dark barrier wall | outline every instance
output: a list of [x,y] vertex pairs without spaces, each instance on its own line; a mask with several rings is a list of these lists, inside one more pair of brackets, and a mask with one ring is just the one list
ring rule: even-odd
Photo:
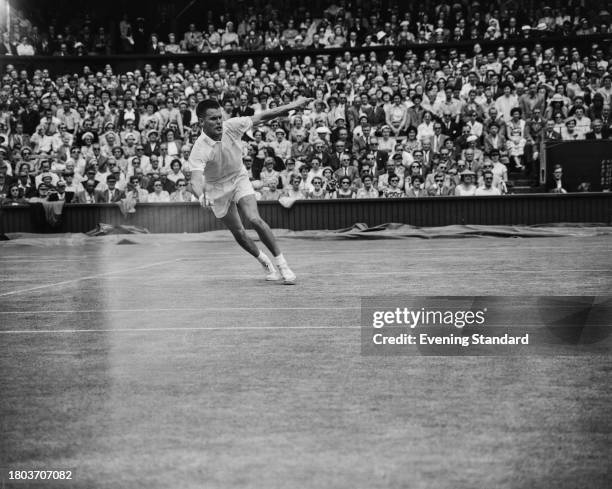
[[578,141],[546,142],[546,173],[545,178],[547,189],[552,188],[552,172],[555,165],[560,164],[563,169],[563,176],[562,180],[564,188],[573,193],[582,182],[591,182],[591,191],[602,191],[602,161],[607,160],[612,160],[612,140],[582,140]]
[[[592,222],[612,224],[612,193],[584,193],[580,194],[524,194],[501,197],[446,197],[415,199],[389,199],[336,201],[330,200],[297,202],[291,209],[286,209],[276,202],[261,202],[259,207],[262,217],[274,228],[297,230],[336,229],[349,227],[356,223],[364,223],[371,226],[392,222],[408,224],[422,227],[462,224],[499,225],[527,225],[566,222]],[[210,210],[201,208],[198,203],[190,204],[138,204],[136,213],[124,218],[116,205],[108,204],[95,205],[77,204],[65,205],[62,224],[53,230],[46,224],[42,206],[20,206],[0,208],[0,232],[86,232],[95,228],[100,223],[137,225],[156,233],[202,232],[224,228],[222,223],[214,218]]]
[[[407,50],[418,54],[434,49],[440,51],[454,48],[460,53],[473,54],[474,43],[470,41],[457,43],[433,44],[413,44],[403,47],[389,46],[360,47],[351,49],[339,48],[316,50],[309,49],[299,50],[290,49],[284,50],[248,52],[240,51],[227,51],[219,53],[185,54],[164,56],[141,54],[81,57],[77,56],[58,57],[50,56],[0,56],[0,69],[4,69],[8,63],[20,69],[25,69],[31,72],[36,69],[49,69],[52,75],[71,73],[82,73],[84,65],[95,71],[102,70],[106,65],[110,65],[115,73],[123,73],[143,68],[147,63],[152,65],[154,70],[158,70],[160,65],[170,62],[183,64],[190,70],[194,64],[206,61],[210,67],[216,67],[221,57],[229,63],[236,62],[242,63],[251,57],[258,66],[265,57],[281,62],[294,56],[311,56],[326,55],[334,57],[349,51],[355,55],[374,52],[385,58],[387,52],[394,51],[397,59],[402,59]],[[541,44],[544,48],[564,46],[577,47],[581,52],[589,50],[594,42],[604,46],[612,42],[612,34],[595,34],[595,35],[566,38],[555,37],[540,39],[518,39],[491,41],[478,41],[485,53],[500,46],[526,47],[531,50],[537,44]]]

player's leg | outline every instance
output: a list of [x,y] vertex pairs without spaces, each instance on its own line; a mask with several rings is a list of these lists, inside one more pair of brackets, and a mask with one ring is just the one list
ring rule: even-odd
[[221,219],[232,234],[240,246],[253,256],[257,257],[259,254],[259,249],[255,243],[247,234],[242,222],[235,203],[231,202],[227,212]]
[[259,249],[255,242],[248,236],[242,222],[235,203],[231,202],[227,212],[221,219],[232,234],[239,245],[258,260],[263,267],[266,274],[266,280],[272,281],[279,280],[281,277],[275,269],[269,257]]
[[267,223],[260,217],[257,207],[257,203],[254,195],[248,195],[243,197],[238,201],[238,205],[244,216],[253,227],[266,247],[276,256],[280,255],[281,251],[271,230]]
[[238,200],[238,205],[244,216],[253,227],[259,236],[261,240],[273,254],[277,265],[286,284],[291,284],[295,283],[296,277],[292,270],[289,267],[268,224],[260,217],[257,207],[257,202],[253,194],[249,194],[242,197]]

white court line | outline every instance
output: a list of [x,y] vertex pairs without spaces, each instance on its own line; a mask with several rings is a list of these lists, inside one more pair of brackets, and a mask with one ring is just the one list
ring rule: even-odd
[[169,260],[130,268],[99,274],[87,276],[69,280],[54,283],[41,285],[24,289],[15,290],[10,292],[0,293],[0,297],[3,297],[36,290],[63,285],[76,282],[98,278],[111,275],[119,274],[131,271],[144,269],[154,267],[160,265],[177,262],[179,259]]
[[[440,275],[465,275],[466,272],[461,270],[430,270],[415,268],[404,271],[376,272],[378,271],[342,272],[341,276],[404,276],[416,273],[423,276]],[[2,293],[0,293],[0,297],[3,297],[36,290],[63,285],[110,275],[123,273],[136,270],[149,268],[168,263],[175,263],[182,260],[177,259],[117,271],[83,277],[75,279]],[[606,269],[551,269],[540,270],[505,270],[501,273],[508,274],[537,274],[552,273],[556,274],[567,273],[612,273],[612,270]],[[250,278],[255,279],[256,277],[249,277],[243,274],[239,275],[222,274],[224,275],[204,275],[198,278],[184,277],[180,278],[184,282],[191,281],[206,282],[207,279],[217,280],[222,279],[243,279]],[[480,269],[470,271],[469,275],[473,276],[479,274],[490,274],[491,270]],[[298,276],[320,276],[320,272],[301,272]],[[142,277],[128,277],[125,279],[135,278],[142,281]],[[122,288],[129,288],[129,284],[123,283]]]
[[[464,275],[491,274],[491,270],[484,269],[472,270],[467,274],[465,270],[429,270],[415,267],[402,271],[375,271],[366,270],[354,272],[339,272],[341,276],[403,276],[416,274],[425,276],[432,275]],[[507,274],[534,274],[555,273],[553,274],[585,272],[586,273],[599,273],[606,272],[612,274],[612,270],[604,269],[556,269],[550,268],[542,270],[504,270],[500,273]],[[203,283],[210,279],[214,280],[225,279],[258,279],[254,276],[233,274],[214,275],[210,274],[203,274],[198,277],[181,277],[181,282],[199,282]],[[299,277],[322,277],[321,272],[301,272],[296,268],[294,268],[298,276],[298,285],[300,284]],[[121,286],[129,289],[130,285],[124,282]],[[126,281],[133,278],[142,279],[138,277],[127,277]],[[272,281],[270,284],[275,285]]]
[[83,313],[120,313],[143,312],[192,312],[225,311],[273,311],[286,310],[290,311],[299,310],[306,310],[310,311],[321,310],[353,310],[360,309],[360,306],[340,306],[336,307],[330,306],[325,306],[321,307],[222,307],[200,308],[147,308],[125,309],[99,309],[77,310],[55,310],[47,311],[43,310],[33,311],[0,311],[0,315],[4,315],[13,314],[17,315],[40,314],[60,314]]
[[[340,272],[341,276],[348,275],[403,275],[417,273],[422,273],[426,275],[436,274],[443,275],[461,274],[466,276],[466,270],[460,270],[449,271],[441,270],[431,270],[431,271],[415,267],[405,271],[376,272],[378,271],[347,272]],[[536,273],[536,274],[548,272],[557,274],[566,272],[573,273],[577,272],[594,273],[607,272],[612,273],[612,270],[604,269],[585,270],[585,269],[566,270],[555,269],[538,270],[504,270],[500,273],[506,274],[509,273],[515,273],[519,274],[524,273]],[[481,273],[492,274],[491,270],[480,269],[476,270],[470,270],[467,275]],[[319,273],[313,272],[304,272],[299,275],[320,275]],[[219,276],[221,279],[223,276]]]
[[64,334],[87,333],[95,333],[108,332],[119,333],[142,332],[157,332],[180,331],[241,331],[270,330],[325,330],[360,329],[362,326],[272,326],[250,327],[246,326],[244,327],[187,327],[165,328],[142,328],[120,329],[92,329],[78,330],[74,329],[52,330],[16,330],[0,331],[0,334]]

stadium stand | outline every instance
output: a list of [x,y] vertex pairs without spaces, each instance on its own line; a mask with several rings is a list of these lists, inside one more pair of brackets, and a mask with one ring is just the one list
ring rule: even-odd
[[[200,130],[194,109],[199,101],[214,97],[221,102],[226,117],[252,114],[305,95],[316,99],[308,108],[250,132],[244,142],[244,160],[259,198],[287,204],[296,199],[376,198],[493,195],[540,190],[562,193],[579,189],[565,187],[560,167],[548,188],[539,188],[538,170],[548,141],[608,140],[612,131],[610,108],[612,89],[609,12],[606,2],[590,2],[588,7],[525,8],[525,2],[425,4],[412,7],[380,3],[358,6],[316,3],[316,9],[236,6],[232,15],[207,13],[207,24],[188,24],[184,34],[162,29],[164,11],[149,21],[115,13],[116,30],[74,13],[80,29],[51,22],[43,29],[23,11],[15,13],[9,30],[2,32],[2,87],[0,94],[0,196],[5,204],[54,199],[83,203],[118,202],[128,194],[138,202],[191,201],[189,151]],[[135,67],[121,72],[109,64],[92,70],[96,59],[118,52]],[[43,55],[55,63],[52,68],[20,69],[20,60]],[[78,56],[79,71],[62,71],[63,56]],[[136,61],[136,53],[149,53],[145,60]]]

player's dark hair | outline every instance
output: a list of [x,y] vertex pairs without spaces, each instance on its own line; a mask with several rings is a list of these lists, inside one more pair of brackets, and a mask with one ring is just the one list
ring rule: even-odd
[[221,107],[219,103],[215,100],[210,99],[206,99],[198,103],[196,110],[196,117],[200,118],[204,117],[207,110],[212,109],[220,109]]

